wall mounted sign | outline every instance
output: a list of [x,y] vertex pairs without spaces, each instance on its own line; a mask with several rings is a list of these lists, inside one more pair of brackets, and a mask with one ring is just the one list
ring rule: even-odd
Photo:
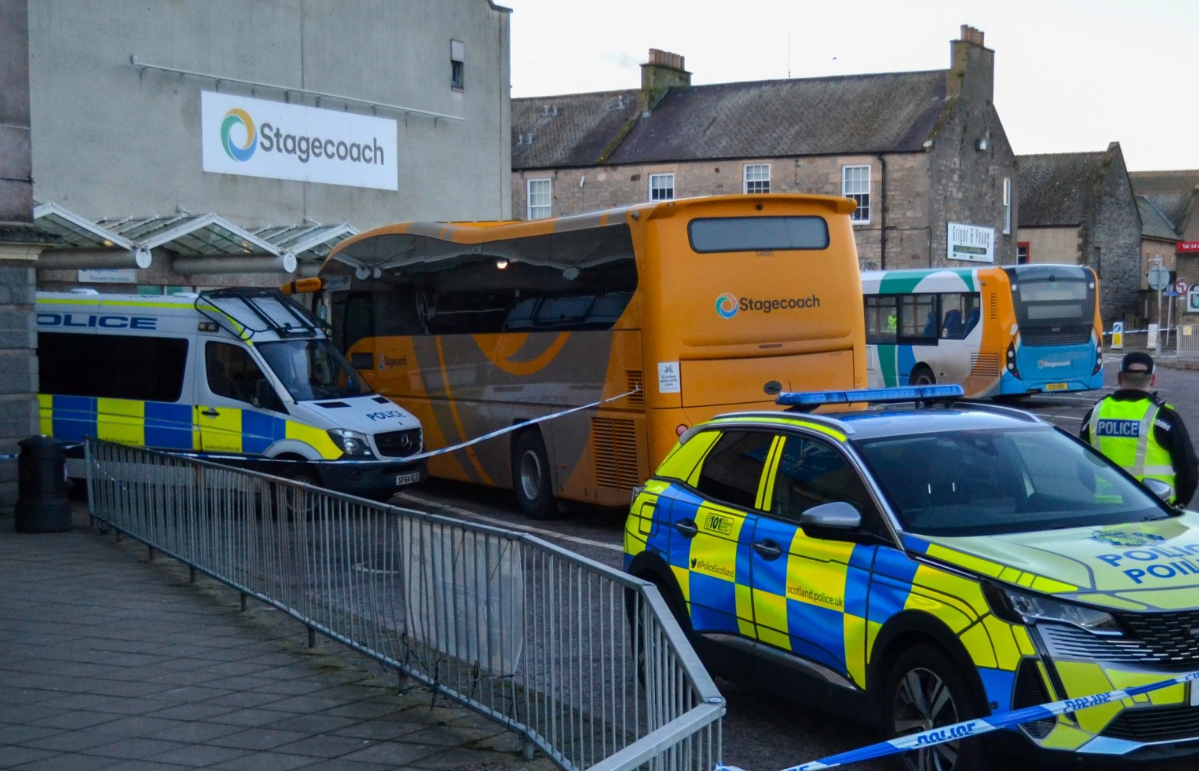
[[398,190],[397,125],[395,120],[212,92],[201,92],[201,124],[202,168],[206,172],[390,190]]

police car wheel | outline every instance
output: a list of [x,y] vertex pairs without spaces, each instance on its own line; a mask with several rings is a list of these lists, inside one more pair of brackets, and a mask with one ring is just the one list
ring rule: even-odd
[[546,520],[556,511],[550,480],[550,467],[544,443],[539,432],[534,429],[521,433],[514,443],[512,465],[513,486],[522,512],[529,518],[535,520]]
[[[901,736],[935,729],[984,715],[972,689],[946,652],[929,645],[919,645],[903,653],[892,668],[884,696],[887,715],[885,726],[892,736]],[[900,756],[908,771],[984,771],[995,766],[982,736],[943,743],[907,752]]]

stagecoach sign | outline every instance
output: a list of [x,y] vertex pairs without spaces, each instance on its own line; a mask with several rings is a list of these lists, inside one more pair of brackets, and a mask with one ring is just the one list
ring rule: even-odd
[[987,263],[994,263],[994,228],[976,226],[949,222],[948,224],[947,241],[948,246],[947,259],[954,260]]
[[390,190],[398,190],[397,124],[395,120],[214,92],[201,92],[202,169],[206,172]]

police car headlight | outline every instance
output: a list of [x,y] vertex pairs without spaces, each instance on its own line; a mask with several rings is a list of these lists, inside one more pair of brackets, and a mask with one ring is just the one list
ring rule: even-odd
[[366,436],[362,433],[344,429],[329,429],[328,434],[336,446],[347,456],[368,456],[372,455]]
[[984,594],[993,613],[998,617],[1010,623],[1033,625],[1039,621],[1066,623],[1098,635],[1111,636],[1124,634],[1118,623],[1110,613],[1080,605],[1061,601],[1046,596],[1021,592],[992,584],[984,584]]

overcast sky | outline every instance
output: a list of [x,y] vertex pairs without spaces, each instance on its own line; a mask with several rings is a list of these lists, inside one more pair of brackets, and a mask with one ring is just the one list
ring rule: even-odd
[[1199,169],[1199,95],[1195,87],[1199,64],[1199,2],[1172,0],[1004,0],[812,2],[801,0],[495,0],[513,10],[511,25],[512,96],[520,97],[636,88],[650,47],[683,55],[694,85],[758,80],[949,68],[950,41],[959,37],[962,23],[981,29],[996,58],[995,104],[1016,154],[1098,151],[1119,140],[1130,170]]

